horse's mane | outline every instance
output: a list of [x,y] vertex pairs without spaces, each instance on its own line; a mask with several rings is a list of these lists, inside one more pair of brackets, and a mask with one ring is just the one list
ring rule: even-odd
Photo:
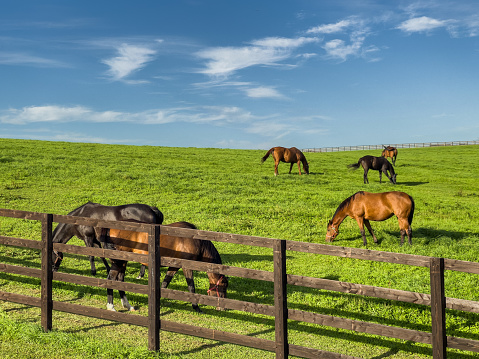
[[345,199],[338,207],[333,216],[333,218],[335,217],[337,213],[349,205],[352,200],[353,200],[356,195],[363,195],[364,193],[364,191],[361,191],[357,192],[351,196]]
[[207,240],[201,240],[201,254],[203,258],[206,261],[217,264],[222,264],[221,258],[216,248],[211,241]]
[[75,215],[83,209],[84,207],[89,206],[95,205],[99,205],[100,204],[96,203],[90,201],[82,205],[71,211],[68,215]]

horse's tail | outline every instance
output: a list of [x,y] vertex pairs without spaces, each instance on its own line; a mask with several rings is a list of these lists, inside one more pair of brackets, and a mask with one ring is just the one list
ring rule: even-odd
[[413,220],[414,213],[415,207],[415,203],[412,197],[410,195],[409,197],[411,201],[411,210],[408,217],[408,221],[409,225],[411,225]]
[[267,158],[268,158],[270,154],[274,152],[274,148],[271,148],[263,157],[261,161],[262,164]]
[[354,170],[358,169],[361,165],[361,158],[357,163],[351,164],[347,166],[349,168],[353,170]]

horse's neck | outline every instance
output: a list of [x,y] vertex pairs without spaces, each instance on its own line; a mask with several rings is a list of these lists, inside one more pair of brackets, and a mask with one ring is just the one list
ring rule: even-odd
[[53,232],[52,237],[53,235],[53,243],[60,243],[65,244],[75,235],[74,231],[74,227],[72,224],[60,223],[59,223]]
[[349,204],[347,205],[336,212],[332,219],[332,224],[336,226],[336,227],[340,227],[339,226],[349,214]]

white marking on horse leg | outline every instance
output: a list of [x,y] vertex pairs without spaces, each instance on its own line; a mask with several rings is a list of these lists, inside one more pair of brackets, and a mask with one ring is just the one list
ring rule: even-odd
[[114,304],[107,303],[107,310],[116,312],[116,309],[114,308]]
[[126,297],[124,298],[121,299],[121,300],[123,307],[129,311],[135,311],[135,308],[132,306],[131,306]]

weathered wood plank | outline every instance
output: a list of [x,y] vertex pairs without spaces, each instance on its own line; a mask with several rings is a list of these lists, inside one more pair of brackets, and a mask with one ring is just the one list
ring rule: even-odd
[[19,294],[0,291],[0,300],[16,303],[26,305],[37,307],[41,307],[41,298],[28,296]]
[[0,236],[0,244],[13,246],[20,247],[33,248],[31,249],[41,250],[42,246],[42,245],[41,241],[33,240],[18,238],[4,236]]
[[124,251],[103,249],[104,248],[96,248],[81,246],[65,244],[58,243],[54,243],[53,248],[58,251],[67,253],[92,256],[103,258],[110,258],[120,260],[133,261],[143,263],[148,263],[148,255],[133,253]]
[[446,270],[450,270],[464,272],[476,274],[479,274],[479,263],[459,260],[449,259],[444,259],[444,266]]
[[314,313],[296,310],[288,310],[288,319],[337,328],[349,330],[357,332],[362,332],[376,335],[429,344],[431,344],[432,338],[431,333],[424,332],[378,324],[353,320],[349,319]]
[[450,348],[462,350],[466,351],[479,352],[479,341],[470,339],[460,338],[449,336],[447,338],[447,346]]
[[181,228],[175,227],[161,226],[161,230],[162,234],[198,239],[239,244],[272,248],[273,244],[276,239],[274,239],[263,237],[252,236],[236,234],[207,231]]
[[162,330],[183,334],[190,335],[206,339],[221,341],[238,345],[274,352],[275,350],[275,342],[273,341],[255,337],[220,331],[212,329],[193,326],[191,325],[162,320]]
[[0,208],[0,216],[16,218],[23,219],[32,220],[36,220],[40,221],[42,218],[43,213],[34,212],[17,210],[6,209]]
[[273,248],[274,276],[274,296],[275,318],[275,331],[276,353],[276,358],[281,359],[285,359],[289,356],[288,345],[288,326],[287,289],[286,266],[286,243],[285,239],[280,241],[275,241]]
[[110,221],[100,220],[86,217],[63,215],[57,215],[53,214],[53,222],[60,223],[65,223],[77,225],[82,225],[94,227],[107,228],[111,228],[123,230],[128,230],[142,232],[148,232],[149,228],[151,224],[140,223],[138,222],[116,221]]
[[52,214],[44,214],[42,220],[42,240],[41,263],[41,324],[44,331],[50,331],[52,328],[52,314],[53,304],[52,291],[53,287],[52,282],[53,277],[52,260],[52,251],[53,247],[52,238]]
[[149,258],[148,262],[149,264],[148,287],[149,291],[148,296],[148,346],[149,350],[156,351],[160,351],[160,297],[161,293],[160,290],[161,286],[160,277],[160,249],[159,245],[160,237],[160,228],[156,226],[151,226],[148,235],[148,254]]
[[65,312],[73,314],[109,320],[140,326],[147,327],[148,325],[148,318],[145,316],[129,313],[115,312],[104,309],[101,309],[93,307],[61,302],[53,301],[53,309],[59,311]]
[[432,347],[434,359],[442,359],[446,358],[446,351],[447,345],[446,330],[445,307],[446,306],[444,280],[444,258],[430,258],[430,269],[431,303],[432,329]]
[[375,261],[409,265],[425,267],[429,267],[429,258],[431,257],[399,253],[377,251],[359,248],[353,248],[322,244],[291,241],[287,241],[287,250],[309,253],[311,253],[349,258]]

